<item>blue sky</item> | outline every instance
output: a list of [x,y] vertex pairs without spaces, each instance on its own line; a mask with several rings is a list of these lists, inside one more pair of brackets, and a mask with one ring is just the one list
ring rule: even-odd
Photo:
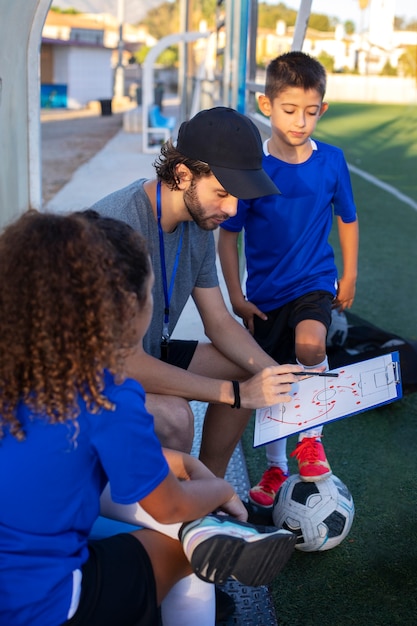
[[[339,18],[342,23],[348,20],[354,21],[357,26],[360,22],[360,9],[358,0],[313,0],[312,5],[312,12],[323,14],[330,16]],[[415,19],[417,22],[417,4],[416,0],[396,0],[395,5],[395,15],[404,18],[407,23]],[[300,6],[300,0],[282,0],[289,8],[298,9]],[[272,0],[267,1],[272,2]]]

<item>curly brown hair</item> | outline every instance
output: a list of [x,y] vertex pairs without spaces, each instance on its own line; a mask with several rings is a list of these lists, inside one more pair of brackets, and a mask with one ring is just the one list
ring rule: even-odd
[[[102,407],[113,409],[111,402],[103,395],[105,368],[117,375],[123,371],[119,348],[137,340],[129,330],[129,322],[136,313],[143,297],[131,298],[132,289],[124,269],[119,267],[116,250],[105,234],[95,223],[79,214],[64,215],[44,214],[30,210],[4,230],[0,238],[0,439],[3,435],[6,424],[15,438],[24,439],[24,433],[16,416],[17,405],[21,401],[27,404],[35,415],[44,416],[52,423],[75,419],[79,413],[78,396],[82,397],[90,410],[96,412]],[[145,284],[150,272],[150,264],[146,246],[142,238],[136,233],[129,244],[136,248],[136,259],[144,270],[141,278]]]
[[158,180],[162,181],[172,190],[178,190],[180,181],[177,172],[177,166],[182,163],[188,168],[196,179],[206,176],[210,176],[212,172],[208,164],[201,161],[191,159],[181,154],[174,146],[171,140],[168,140],[161,148],[160,154],[153,164],[155,168]]

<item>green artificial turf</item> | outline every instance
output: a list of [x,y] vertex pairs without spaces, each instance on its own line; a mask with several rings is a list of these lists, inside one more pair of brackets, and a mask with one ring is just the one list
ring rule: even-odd
[[[354,498],[356,513],[350,534],[337,548],[321,553],[296,552],[283,572],[273,585],[272,590],[279,626],[373,626],[414,625],[417,621],[417,393],[413,393],[394,403],[362,414],[328,424],[324,430],[323,442],[333,471],[349,488]],[[359,274],[356,297],[352,312],[380,327],[409,339],[417,340],[417,210],[352,172],[352,182],[359,216],[360,232]],[[398,189],[417,202],[417,106],[349,104],[332,104],[318,126],[314,137],[341,147],[348,162]],[[265,467],[265,454],[262,448],[252,449],[253,423],[242,438],[251,484],[257,483]],[[333,232],[332,240],[340,268],[337,233]],[[288,455],[294,449],[297,437],[293,436],[287,442]],[[296,464],[290,459],[291,472],[296,473]]]
[[[417,339],[417,211],[393,195],[369,182],[355,173],[351,173],[353,189],[359,217],[360,237],[359,272],[356,299],[351,311],[388,330],[411,339]],[[342,147],[349,163],[395,188],[412,199],[417,204],[417,106],[349,104],[333,104],[317,126],[316,138]],[[339,269],[341,265],[336,228],[331,239],[336,251]]]
[[341,147],[344,151],[348,162],[372,174],[387,183],[396,187],[417,201],[416,171],[417,157],[417,104],[403,105],[382,105],[330,103],[329,109],[318,124],[315,135],[319,139]]

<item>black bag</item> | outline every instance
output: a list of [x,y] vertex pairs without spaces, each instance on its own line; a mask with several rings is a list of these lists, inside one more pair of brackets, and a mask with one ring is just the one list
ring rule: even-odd
[[331,369],[368,359],[395,351],[399,352],[403,394],[417,391],[417,341],[409,341],[399,336],[381,329],[353,314],[345,310],[348,325],[347,336],[342,345],[332,345],[327,347],[328,362]]

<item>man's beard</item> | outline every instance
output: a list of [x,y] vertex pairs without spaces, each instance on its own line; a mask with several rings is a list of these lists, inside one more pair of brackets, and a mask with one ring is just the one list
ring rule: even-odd
[[212,230],[217,229],[218,225],[210,222],[210,218],[205,217],[203,207],[199,200],[197,193],[195,180],[193,179],[190,184],[189,188],[184,192],[183,197],[184,204],[193,221],[202,229],[207,230]]

